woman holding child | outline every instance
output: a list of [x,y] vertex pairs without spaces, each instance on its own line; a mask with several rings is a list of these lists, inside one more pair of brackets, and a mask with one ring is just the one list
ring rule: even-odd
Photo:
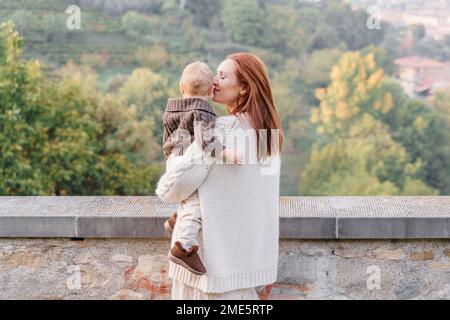
[[[279,232],[279,183],[283,138],[280,119],[274,104],[266,68],[261,59],[251,53],[237,53],[227,57],[218,67],[216,77],[209,77],[204,64],[195,63],[186,68],[180,81],[181,99],[169,99],[164,118],[164,149],[167,160],[166,172],[158,183],[156,194],[164,201],[181,203],[178,211],[165,224],[167,229],[173,231],[169,256],[169,275],[172,279],[172,299],[259,299],[255,287],[274,283],[277,277]],[[229,116],[216,117],[206,99],[212,90],[214,102],[226,105]],[[181,130],[192,135],[191,139],[181,138],[173,133]]]

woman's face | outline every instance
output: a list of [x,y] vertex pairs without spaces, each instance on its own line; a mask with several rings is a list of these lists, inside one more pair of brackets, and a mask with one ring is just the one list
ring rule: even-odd
[[238,96],[245,92],[242,85],[239,84],[236,74],[236,70],[237,66],[235,61],[231,59],[226,59],[218,66],[217,70],[217,74],[214,79],[213,97],[213,101],[222,104],[229,106],[233,106],[237,100]]

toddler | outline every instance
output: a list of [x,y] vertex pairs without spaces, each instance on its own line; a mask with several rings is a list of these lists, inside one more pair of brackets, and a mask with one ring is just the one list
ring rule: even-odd
[[[243,161],[242,155],[234,149],[226,150],[213,134],[214,124],[216,116],[208,100],[211,96],[213,87],[213,76],[211,70],[205,63],[195,62],[188,65],[183,71],[179,85],[182,98],[169,98],[163,117],[164,128],[163,141],[163,150],[167,159],[177,156],[181,156],[188,146],[192,143],[198,143],[204,152],[216,158],[239,164]],[[190,197],[182,201],[178,209],[164,224],[167,231],[171,235],[176,221],[180,229],[178,236],[167,256],[173,262],[182,266],[192,272],[200,275],[206,272],[205,268],[197,252],[199,248],[197,238],[198,231],[201,227],[201,220],[200,205],[197,190]]]

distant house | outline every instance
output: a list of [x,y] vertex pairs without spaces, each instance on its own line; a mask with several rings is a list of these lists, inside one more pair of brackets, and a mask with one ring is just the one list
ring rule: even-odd
[[400,26],[423,25],[425,29],[425,37],[432,38],[438,41],[444,40],[447,35],[450,35],[450,7],[446,8],[445,7],[439,8],[431,8],[409,9],[404,10],[384,8],[380,11],[381,19],[395,26]]
[[398,67],[397,77],[406,93],[411,97],[420,97],[429,99],[433,99],[435,92],[441,89],[450,88],[450,63],[446,63],[419,56],[409,56],[396,59],[395,63]]
[[403,21],[408,25],[422,24],[425,28],[427,36],[439,41],[444,39],[448,35],[450,34],[450,14],[444,10],[440,11],[434,10],[421,10],[420,13],[410,13],[404,14]]

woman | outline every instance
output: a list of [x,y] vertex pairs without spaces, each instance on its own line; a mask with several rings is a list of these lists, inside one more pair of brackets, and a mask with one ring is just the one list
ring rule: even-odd
[[[279,180],[283,139],[279,117],[274,104],[266,68],[261,59],[251,53],[237,53],[227,57],[219,66],[214,81],[214,102],[226,105],[229,115],[216,118],[216,128],[224,133],[222,143],[227,147],[235,147],[247,157],[243,165],[218,164],[207,161],[197,144],[191,144],[179,161],[166,171],[158,183],[156,194],[164,201],[177,202],[185,199],[198,189],[202,219],[202,228],[198,237],[199,249],[198,253],[206,269],[205,275],[196,275],[169,261],[169,277],[173,278],[172,289],[172,299],[258,299],[255,287],[270,284],[276,281],[278,261],[279,221]],[[172,243],[177,237],[177,223],[172,236]]]

